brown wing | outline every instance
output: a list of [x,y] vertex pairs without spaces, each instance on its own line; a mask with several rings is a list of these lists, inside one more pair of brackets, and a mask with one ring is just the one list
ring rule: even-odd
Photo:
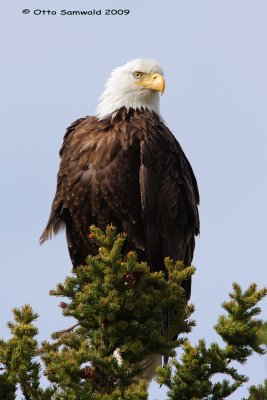
[[[148,125],[148,129],[141,143],[141,157],[140,180],[143,213],[146,229],[147,244],[149,251],[150,262],[154,269],[162,270],[162,258],[168,256],[175,260],[181,260],[187,265],[191,264],[193,256],[195,241],[195,237],[199,232],[199,218],[197,206],[199,202],[199,195],[196,180],[189,162],[175,138],[164,124],[154,115]],[[185,282],[186,296],[190,297],[191,282]]]
[[137,250],[142,259],[148,260],[153,270],[161,270],[163,266],[163,257],[168,256],[177,260],[183,260],[185,264],[191,264],[194,247],[194,235],[198,234],[199,224],[197,206],[199,199],[196,181],[190,165],[181,148],[171,133],[156,115],[144,110],[138,111],[122,109],[115,117],[100,121],[93,117],[78,120],[67,130],[60,153],[61,161],[57,183],[57,189],[48,223],[40,239],[41,243],[48,239],[62,227],[66,226],[68,244],[73,265],[76,266],[84,262],[87,255],[96,252],[88,238],[89,226],[93,223],[102,228],[111,223],[128,234],[128,244],[130,249]]
[[104,121],[99,121],[94,117],[89,117],[76,121],[66,132],[63,145],[60,151],[61,161],[57,181],[57,189],[48,223],[40,239],[41,243],[52,237],[62,227],[66,226],[67,239],[71,258],[74,266],[84,263],[86,255],[96,252],[88,238],[89,225],[95,224],[101,228],[105,228],[107,224],[112,223],[121,231],[125,231],[131,239],[131,248],[143,250],[145,246],[141,214],[139,179],[140,153],[138,136],[142,129],[136,130],[134,135],[129,134],[129,123],[118,116],[117,119],[108,119]]
[[[61,195],[62,183],[62,177],[59,171],[58,176],[57,186],[57,190],[52,206],[51,211],[48,222],[40,238],[40,244],[43,244],[46,240],[51,239],[53,235],[57,234],[61,229],[64,229],[64,222],[61,217],[61,215],[63,208],[63,200]],[[71,124],[67,129],[63,140],[63,144],[58,155],[62,156],[64,149],[69,145],[69,140],[73,134],[79,124],[85,120],[85,118],[80,118]],[[62,161],[61,164],[62,166]]]

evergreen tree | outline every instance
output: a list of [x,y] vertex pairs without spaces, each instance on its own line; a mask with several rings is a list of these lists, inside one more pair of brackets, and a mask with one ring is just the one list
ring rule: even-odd
[[[257,303],[267,295],[267,289],[258,289],[254,283],[244,292],[235,282],[229,301],[222,304],[226,314],[220,316],[215,329],[225,343],[224,348],[215,343],[207,346],[204,340],[200,340],[197,346],[192,346],[185,337],[194,325],[190,317],[194,309],[185,299],[181,283],[195,272],[193,267],[185,267],[179,262],[165,261],[168,279],[162,272],[151,273],[147,264],[138,261],[135,252],[124,253],[123,249],[126,238],[124,234],[117,235],[114,227],[110,226],[103,232],[92,226],[90,236],[100,249],[97,256],[88,256],[87,264],[78,268],[52,291],[51,295],[65,298],[60,304],[64,316],[75,318],[76,324],[66,330],[53,333],[51,342],[45,341],[40,346],[35,338],[38,332],[33,322],[38,318],[29,305],[13,310],[15,321],[8,324],[12,336],[8,341],[0,340],[0,400],[14,400],[19,386],[25,400],[84,400],[144,400],[148,398],[147,383],[140,379],[144,362],[151,354],[159,353],[172,358],[177,347],[182,347],[182,357],[159,369],[157,381],[168,386],[169,391],[167,396],[168,400],[224,399],[237,390],[249,378],[239,373],[233,362],[243,364],[252,353],[265,354],[267,325],[256,317],[261,313]],[[263,385],[250,387],[248,400],[267,399],[267,380]],[[48,388],[42,389],[39,382],[43,372],[51,383]],[[215,382],[216,373],[232,379]],[[169,318],[169,329],[163,329],[163,320],[167,314]],[[41,362],[45,366],[42,372]]]

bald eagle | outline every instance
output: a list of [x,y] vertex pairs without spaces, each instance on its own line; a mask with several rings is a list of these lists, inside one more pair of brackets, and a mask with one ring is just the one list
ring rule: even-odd
[[[164,270],[164,257],[168,256],[175,260],[182,260],[185,265],[190,265],[193,257],[196,236],[199,232],[199,217],[198,213],[199,195],[196,179],[189,163],[180,145],[165,124],[159,112],[159,93],[164,93],[165,83],[162,69],[156,61],[149,59],[137,59],[113,70],[98,104],[96,116],[89,116],[76,120],[66,131],[60,153],[61,161],[57,179],[57,187],[50,216],[46,227],[40,238],[41,244],[50,238],[62,228],[66,228],[67,243],[72,263],[74,268],[85,263],[86,257],[96,251],[88,236],[89,225],[94,224],[102,229],[111,223],[128,236],[127,248],[137,251],[140,260],[147,261],[153,271]],[[190,298],[191,280],[183,282],[186,296]]]

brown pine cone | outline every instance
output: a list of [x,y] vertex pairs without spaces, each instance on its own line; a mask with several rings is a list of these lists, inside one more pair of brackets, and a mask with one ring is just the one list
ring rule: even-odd
[[65,302],[60,302],[59,307],[62,309],[66,309],[68,306],[69,305]]
[[98,376],[95,368],[93,367],[86,367],[82,369],[81,368],[80,375],[82,379],[88,379],[97,380]]
[[125,284],[129,286],[129,288],[133,289],[134,288],[137,286],[138,282],[138,278],[135,273],[130,272],[129,273],[125,273],[124,277],[125,281]]

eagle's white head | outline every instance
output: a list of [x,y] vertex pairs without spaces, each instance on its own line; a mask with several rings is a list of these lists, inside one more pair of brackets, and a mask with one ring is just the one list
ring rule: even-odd
[[111,115],[122,107],[135,109],[146,108],[159,114],[159,92],[164,93],[165,83],[163,76],[163,71],[159,64],[154,59],[135,59],[122,66],[117,68],[112,71],[111,75],[106,84],[105,89],[100,98],[97,108],[97,117],[101,120]]

